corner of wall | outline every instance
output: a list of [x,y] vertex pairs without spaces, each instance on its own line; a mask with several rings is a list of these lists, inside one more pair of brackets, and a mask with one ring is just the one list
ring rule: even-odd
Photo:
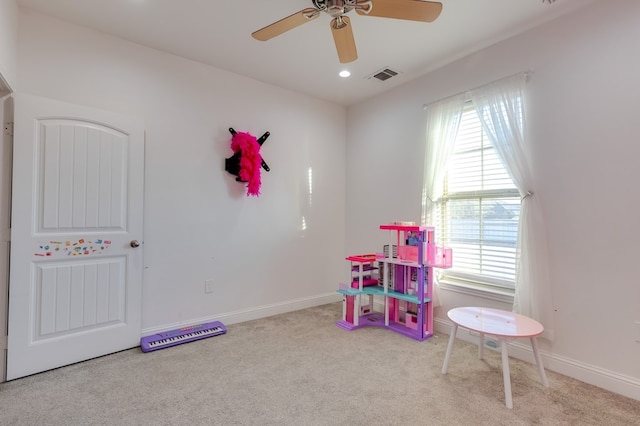
[[3,96],[11,92],[11,87],[15,87],[16,72],[17,64],[17,48],[18,26],[19,10],[16,0],[0,0],[0,96]]

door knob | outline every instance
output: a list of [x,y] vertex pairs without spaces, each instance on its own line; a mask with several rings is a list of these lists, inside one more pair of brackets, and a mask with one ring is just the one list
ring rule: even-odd
[[130,242],[130,246],[133,248],[136,248],[140,246],[140,244],[137,240],[133,240]]

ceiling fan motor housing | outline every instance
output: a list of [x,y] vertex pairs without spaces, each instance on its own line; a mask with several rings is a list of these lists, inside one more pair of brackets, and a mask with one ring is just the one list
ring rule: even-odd
[[333,17],[337,17],[349,12],[355,8],[357,4],[357,0],[312,0],[313,3],[318,9],[323,10]]

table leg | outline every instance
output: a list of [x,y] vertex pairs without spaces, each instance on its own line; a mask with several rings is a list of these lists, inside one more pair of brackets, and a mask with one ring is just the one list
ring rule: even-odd
[[535,337],[531,337],[531,342],[535,359],[538,369],[539,374],[542,382],[545,387],[548,387],[548,383],[541,357],[538,348],[537,342],[537,338]]
[[510,375],[508,354],[507,343],[506,339],[500,339],[501,341],[502,362],[503,374],[504,387],[506,404],[507,408],[512,409],[513,407],[511,388]]
[[478,357],[479,359],[483,359],[484,345],[484,333],[480,333],[479,336],[479,342]]
[[449,361],[452,350],[453,344],[455,340],[457,332],[458,326],[455,322],[454,324],[453,322],[451,331],[444,361],[442,369],[442,374],[446,374],[447,373]]

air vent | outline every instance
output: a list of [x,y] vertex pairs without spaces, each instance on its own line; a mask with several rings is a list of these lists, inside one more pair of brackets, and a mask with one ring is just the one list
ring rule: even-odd
[[374,74],[373,75],[372,77],[377,79],[381,81],[385,81],[397,75],[398,73],[390,69],[386,68]]

